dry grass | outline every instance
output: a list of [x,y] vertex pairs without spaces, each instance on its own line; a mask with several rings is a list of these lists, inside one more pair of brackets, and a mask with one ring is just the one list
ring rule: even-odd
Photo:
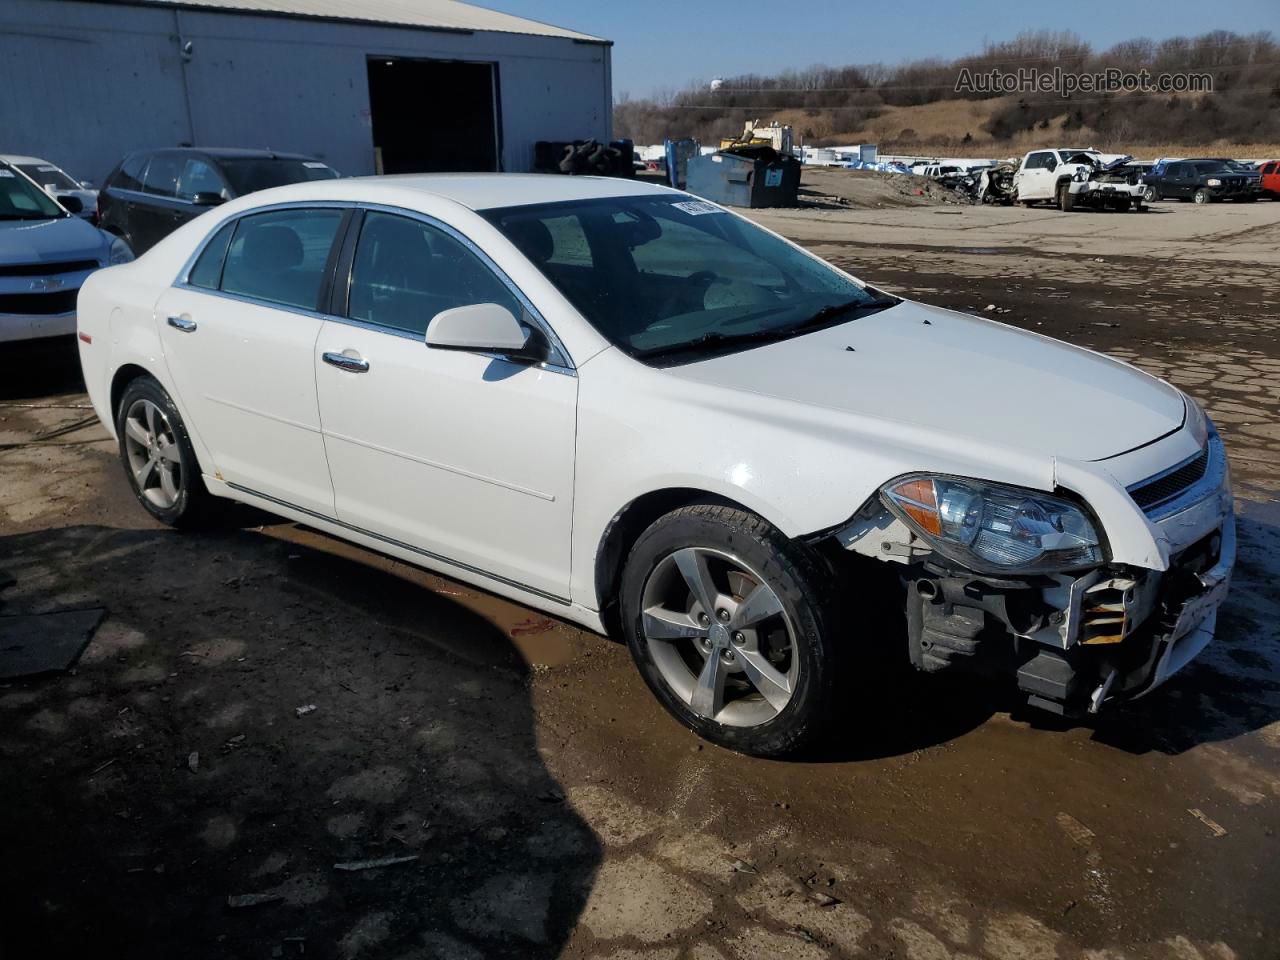
[[879,143],[880,153],[891,154],[1014,157],[1033,149],[1062,144],[1095,147],[1105,152],[1131,154],[1139,158],[1152,159],[1163,156],[1217,155],[1253,159],[1280,158],[1280,143],[1239,143],[1220,140],[1203,143],[1144,143],[1136,136],[1127,139],[1102,137],[1088,127],[1063,130],[1068,111],[1050,120],[1048,127],[1026,132],[1014,138],[995,141],[982,128],[993,113],[1017,101],[1016,97],[982,100],[950,100],[909,107],[889,107],[856,130],[833,131],[823,116],[810,117],[802,111],[785,111],[778,121],[791,124],[799,133],[809,132],[805,142],[821,141],[831,143]]

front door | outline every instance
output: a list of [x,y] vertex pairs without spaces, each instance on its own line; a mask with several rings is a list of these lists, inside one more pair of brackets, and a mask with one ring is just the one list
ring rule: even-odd
[[346,321],[326,320],[315,348],[314,372],[337,514],[341,521],[434,556],[557,599],[568,597],[577,382],[572,372],[479,354],[426,347],[424,333],[431,318],[443,309],[475,303],[497,303],[536,324],[524,304],[488,262],[451,232],[420,219],[371,211],[365,217],[351,266]]
[[1057,161],[1052,151],[1040,151],[1029,156],[1018,177],[1018,200],[1040,200],[1053,198],[1054,194],[1055,178],[1053,173],[1057,165]]
[[190,425],[213,455],[212,468],[233,485],[332,517],[333,501],[317,407],[313,350],[323,322],[317,309],[330,252],[344,214],[339,209],[286,209],[245,216],[215,233],[185,283],[167,290],[156,306],[165,355]]

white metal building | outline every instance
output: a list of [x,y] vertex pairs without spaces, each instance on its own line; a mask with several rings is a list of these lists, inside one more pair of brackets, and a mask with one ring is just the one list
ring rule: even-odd
[[536,141],[611,138],[610,41],[449,0],[5,0],[0,5],[0,152],[37,155],[60,165],[76,176],[98,181],[129,151],[179,145],[264,148],[315,155],[348,175],[447,170],[530,170]]

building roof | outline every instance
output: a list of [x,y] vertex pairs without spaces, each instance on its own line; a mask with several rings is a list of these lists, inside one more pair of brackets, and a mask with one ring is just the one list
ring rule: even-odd
[[383,25],[457,31],[488,31],[563,38],[600,43],[609,41],[583,33],[453,0],[133,0],[144,5],[178,7],[183,8],[371,23]]

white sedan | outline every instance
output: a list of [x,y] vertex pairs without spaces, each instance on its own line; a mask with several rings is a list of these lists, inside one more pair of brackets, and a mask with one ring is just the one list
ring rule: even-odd
[[1068,715],[1147,693],[1209,643],[1236,551],[1232,502],[1223,444],[1198,404],[1173,387],[1109,358],[984,319],[909,302],[877,290],[732,212],[678,191],[614,179],[505,175],[440,175],[313,182],[265,191],[225,204],[182,227],[134,263],[94,273],[79,296],[80,355],[93,406],[114,436],[137,498],[156,519],[182,526],[206,517],[215,498],[236,499],[625,639],[644,679],[671,714],[709,740],[753,754],[785,755],[815,738],[841,696],[845,666],[886,645],[924,671],[1000,670],[1033,704]]

